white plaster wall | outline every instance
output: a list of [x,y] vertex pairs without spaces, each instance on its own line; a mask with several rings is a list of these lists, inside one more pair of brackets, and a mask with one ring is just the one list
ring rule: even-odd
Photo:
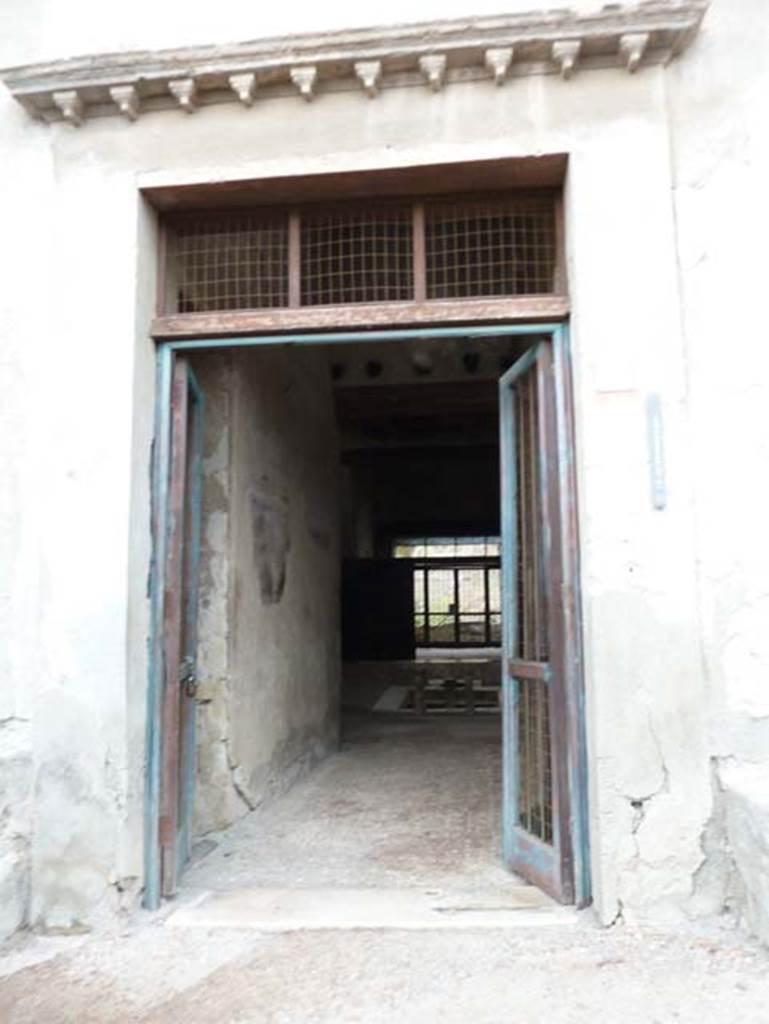
[[714,0],[705,27],[682,65],[671,67],[668,86],[684,333],[688,364],[689,428],[692,439],[703,668],[708,688],[708,745],[726,814],[728,846],[736,859],[750,925],[769,942],[769,549],[766,524],[769,501],[769,449],[766,412],[769,399],[769,351],[762,297],[766,288],[766,240],[769,229],[769,128],[765,101],[769,91],[769,12],[764,0],[742,0],[737,18],[734,3]]
[[37,192],[40,215],[44,218],[50,208],[52,173],[48,141],[41,132],[27,132],[28,124],[7,95],[0,95],[0,151],[14,151],[13,161],[0,160],[0,210],[7,238],[14,238],[15,245],[0,245],[0,271],[4,285],[0,292],[0,488],[0,726],[0,938],[27,920],[29,909],[29,877],[33,779],[32,746],[33,691],[29,684],[43,671],[44,657],[40,644],[40,602],[46,585],[39,550],[40,439],[42,407],[37,370],[45,361],[36,343],[47,324],[36,294],[35,278],[24,269],[37,266],[37,284],[48,279],[47,256],[38,234],[29,230],[29,214],[14,198],[18,174]]
[[[115,911],[138,887],[140,872],[146,621],[138,607],[130,618],[128,597],[146,592],[148,462],[153,382],[150,359],[139,372],[135,331],[137,315],[144,315],[143,352],[152,351],[146,336],[145,273],[154,278],[152,263],[137,264],[137,245],[148,224],[136,190],[116,188],[112,177],[93,162],[78,167],[74,176],[58,165],[51,140],[20,116],[15,104],[2,95],[2,131],[3,309],[0,325],[4,366],[3,492],[2,625],[3,644],[2,717],[7,720],[1,756],[9,758],[3,798],[14,806],[1,835],[3,931],[24,920],[68,929]],[[144,562],[144,578],[128,578],[129,548]],[[137,518],[131,515],[132,488],[141,498]],[[145,400],[134,418],[135,382]],[[134,632],[133,660],[127,655],[130,630]],[[108,260],[93,259],[95,252],[112,250]],[[143,432],[145,438],[134,458],[134,442]],[[77,211],[89,210],[86,231]]]
[[[704,419],[689,419],[691,345],[711,353],[697,372],[701,381],[720,378],[727,322],[712,314],[720,282],[692,263],[723,263],[699,218],[724,219],[722,239],[734,232],[716,173],[712,206],[697,194],[697,164],[706,154],[690,121],[701,105],[682,93],[689,55],[675,69],[647,68],[632,77],[617,69],[579,73],[568,84],[553,76],[520,79],[498,90],[489,81],[454,85],[438,95],[411,89],[386,90],[374,103],[358,92],[327,94],[314,104],[277,98],[246,111],[236,105],[204,108],[192,117],[172,111],[145,115],[134,125],[113,118],[90,121],[82,128],[31,125],[5,96],[1,101],[6,160],[0,173],[28,203],[11,202],[13,237],[24,252],[31,208],[48,214],[32,285],[20,259],[14,269],[1,340],[24,393],[13,388],[9,460],[22,496],[11,517],[13,581],[23,581],[24,606],[14,624],[15,678],[35,732],[32,864],[33,917],[51,923],[91,920],[122,872],[132,874],[142,849],[136,813],[140,783],[135,747],[141,715],[148,542],[146,488],[152,372],[146,339],[152,224],[137,198],[138,186],[559,152],[570,153],[567,205],[569,268],[574,307],[575,380],[583,567],[594,884],[599,917],[664,921],[697,908],[693,879],[704,863],[703,842],[713,805],[709,764],[716,732],[724,752],[737,740],[712,724],[724,717],[705,687],[696,566],[721,579],[723,542],[711,510],[695,522],[694,493],[711,509],[712,490],[701,459],[692,465],[692,432]],[[92,50],[254,36],[320,24],[320,9],[300,19],[291,6],[253,20],[253,7],[195,11],[172,2],[142,18],[141,7],[78,20],[69,5],[65,25],[54,5],[15,4],[3,9],[15,28],[2,44],[1,63]],[[757,561],[748,569],[749,541],[734,539],[742,556],[740,575],[713,603],[710,649],[750,681],[763,591]],[[662,397],[669,496],[665,511],[650,507],[644,402],[651,390]],[[752,466],[760,430],[758,386],[747,403],[735,369],[732,408],[744,421],[745,461]],[[719,19],[711,48],[698,57],[692,91],[719,68],[721,46],[739,48]],[[344,3],[323,7],[324,26],[362,21]],[[680,173],[690,172],[688,239],[677,252],[677,235],[687,211]],[[687,297],[683,336],[679,278],[692,281],[699,301]],[[753,170],[735,158],[729,181],[754,182]],[[404,18],[432,17],[436,4],[410,4]],[[724,436],[713,425],[705,436],[727,463]],[[749,644],[726,645],[736,615]],[[740,523],[758,541],[758,516],[744,510]],[[667,115],[682,95],[672,134]],[[748,124],[729,143],[742,148]],[[381,21],[400,16],[390,4]],[[734,296],[741,272],[731,270]]]
[[[683,388],[684,366],[677,297],[674,226],[671,215],[668,145],[662,111],[662,72],[654,83],[648,75],[645,112],[624,103],[625,117],[613,119],[609,111],[617,97],[593,77],[604,104],[603,117],[594,124],[580,124],[578,145],[572,149],[567,195],[570,286],[574,300],[573,328],[582,552],[594,884],[603,921],[621,913],[626,920],[672,921],[679,917],[691,894],[692,876],[703,860],[700,837],[711,810],[706,765],[702,679],[698,658],[691,501]],[[645,405],[649,393],[659,394],[663,409],[668,492],[666,509],[654,510],[651,498]]]

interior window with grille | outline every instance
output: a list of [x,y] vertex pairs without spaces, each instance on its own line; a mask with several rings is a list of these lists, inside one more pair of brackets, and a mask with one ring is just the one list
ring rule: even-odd
[[499,646],[501,642],[500,543],[498,537],[455,537],[451,538],[402,538],[395,541],[392,548],[394,557],[411,560],[413,566],[415,626],[418,647],[476,647]]

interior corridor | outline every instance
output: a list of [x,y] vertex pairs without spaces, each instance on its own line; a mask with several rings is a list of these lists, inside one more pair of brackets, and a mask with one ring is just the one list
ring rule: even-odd
[[206,396],[201,578],[197,761],[193,853],[182,877],[183,908],[214,904],[255,928],[276,919],[356,927],[380,924],[435,926],[435,913],[492,913],[556,907],[546,895],[507,872],[502,861],[500,665],[501,609],[498,376],[519,355],[525,339],[501,337],[413,343],[244,352],[198,358],[194,368]]
[[[394,907],[400,900],[409,907],[425,897],[441,910],[494,911],[556,908],[547,896],[506,872],[500,860],[500,716],[381,714],[346,713],[341,748],[280,796],[271,799],[224,831],[209,836],[197,846],[183,882],[183,895],[190,901],[209,893],[229,897],[228,910],[244,911],[237,921],[248,924],[248,905],[255,893],[301,891],[305,907],[309,890],[328,894],[329,905],[345,908],[340,889],[353,903],[381,893]],[[216,925],[204,916],[194,923]],[[230,915],[222,923],[235,923]]]

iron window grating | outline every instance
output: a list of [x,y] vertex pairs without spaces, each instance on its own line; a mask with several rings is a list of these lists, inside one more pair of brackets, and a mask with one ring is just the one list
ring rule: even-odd
[[173,231],[170,252],[178,313],[284,307],[288,305],[288,218],[286,213],[241,213],[214,217],[184,218]]
[[553,841],[553,795],[551,761],[552,754],[551,745],[549,698],[549,687],[544,681],[533,679],[520,679],[518,683],[518,734],[517,757],[520,783],[519,806],[519,824],[527,831],[550,845]]
[[552,200],[511,198],[502,200],[477,200],[459,203],[430,203],[425,206],[426,291],[427,299],[436,299],[547,294],[554,292],[556,245],[555,211]]
[[410,207],[374,207],[366,210],[338,210],[334,212],[311,212],[301,218],[301,304],[305,306],[337,304],[406,301],[414,296],[413,269],[413,227]]
[[170,215],[167,219],[167,295],[173,312],[184,313],[441,300],[555,294],[561,290],[558,268],[561,243],[556,221],[557,193],[551,189],[470,197],[360,202],[299,208],[275,207]]
[[[539,439],[541,431],[540,405],[536,374],[530,371],[516,384],[515,425],[517,460],[517,556],[518,560],[517,641],[513,656],[523,661],[540,663],[548,661],[547,587],[543,547],[542,501]],[[550,687],[543,679],[517,678],[518,745],[517,756],[520,785],[519,824],[528,832],[550,845],[553,841],[553,807],[552,752],[550,724]]]
[[517,439],[517,530],[519,541],[517,547],[518,572],[517,629],[517,648],[514,656],[524,661],[545,662],[548,657],[547,614],[547,596],[544,564],[541,507],[541,486],[538,443],[540,408],[535,374],[527,374],[516,387],[515,428]]

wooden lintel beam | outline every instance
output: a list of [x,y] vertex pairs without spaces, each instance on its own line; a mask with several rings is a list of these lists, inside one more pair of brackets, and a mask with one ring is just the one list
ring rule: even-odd
[[445,300],[406,303],[376,304],[177,314],[155,318],[151,326],[151,336],[159,341],[213,337],[238,336],[280,332],[379,328],[391,326],[476,323],[508,321],[512,324],[524,322],[551,322],[567,318],[569,311],[569,300],[564,296],[547,295],[496,299]]

